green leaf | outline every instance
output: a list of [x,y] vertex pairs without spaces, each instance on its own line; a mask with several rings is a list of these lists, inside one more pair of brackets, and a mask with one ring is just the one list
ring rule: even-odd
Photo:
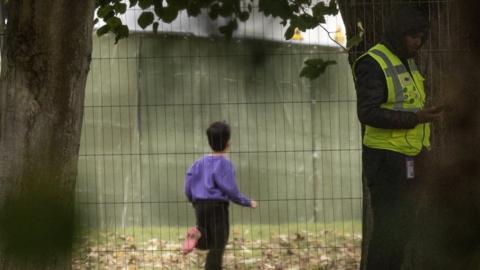
[[231,16],[234,11],[233,6],[233,5],[223,3],[225,4],[221,5],[219,12],[219,16],[220,15],[223,17],[227,17]]
[[213,4],[210,8],[209,13],[209,15],[210,19],[215,20],[217,19],[220,12],[220,7],[218,3]]
[[267,17],[268,16],[271,15],[274,17],[279,17],[283,19],[287,19],[293,15],[293,11],[291,6],[290,5],[288,0],[269,0],[267,1],[259,1],[259,9],[260,11],[265,13]]
[[294,11],[292,7],[287,3],[289,2],[279,1],[284,4],[281,4],[279,5],[278,14],[279,17],[283,19],[287,19],[292,16],[292,15]]
[[201,7],[199,3],[197,2],[191,2],[187,8],[187,12],[188,16],[194,17],[198,16],[201,12]]
[[300,77],[304,77],[308,78],[312,80],[319,77],[319,76],[325,72],[326,68],[330,65],[336,64],[336,61],[328,60],[329,61],[324,61],[324,60],[320,58],[316,58],[314,59],[308,59],[304,62],[305,64],[300,73]]
[[168,6],[163,9],[161,19],[166,23],[170,23],[176,19],[178,15],[178,9],[175,9],[177,8],[170,6]]
[[336,0],[331,0],[329,4],[329,15],[337,15],[339,11]]
[[326,20],[323,18],[327,15],[334,15],[338,14],[338,10],[337,5],[335,0],[331,0],[328,6],[323,2],[320,2],[315,5],[312,9],[312,13],[315,18]]
[[128,37],[129,35],[129,29],[127,25],[123,25],[119,26],[116,30],[116,33],[121,36],[124,37]]
[[113,10],[113,7],[109,5],[104,6],[100,7],[97,11],[97,16],[100,18],[104,18],[108,16]]
[[295,27],[292,25],[290,25],[287,29],[284,35],[286,39],[286,40],[290,40],[293,36],[294,35]]
[[311,0],[297,0],[296,2],[301,5],[305,5],[303,4],[307,5],[310,5],[311,4]]
[[181,10],[182,9],[186,9],[188,6],[190,1],[188,0],[167,0],[168,5],[176,8],[177,9]]
[[238,17],[240,20],[241,21],[243,22],[247,21],[250,15],[249,13],[250,12],[244,11],[240,13]]
[[319,24],[317,19],[307,14],[303,14],[298,17],[296,17],[293,24],[297,26],[301,31],[306,31],[307,29],[311,29],[316,27]]
[[110,18],[106,20],[107,25],[109,25],[111,29],[115,29],[116,28],[120,25],[122,25],[122,21],[117,17],[110,17]]
[[250,16],[250,12],[249,14],[248,11],[243,11],[242,13],[241,11],[239,15],[238,13],[238,19],[243,22],[247,21]]
[[324,60],[321,58],[309,58],[311,59],[307,59],[304,63],[309,66],[315,66],[322,65],[324,64]]
[[304,66],[301,71],[299,75],[301,77],[311,78],[313,73],[315,72],[314,67],[310,66]]
[[221,33],[223,34],[228,38],[226,39],[230,39],[232,36],[234,31],[238,28],[238,24],[236,20],[231,20],[230,22],[223,26],[219,27],[220,34]]
[[163,14],[164,7],[163,6],[163,1],[155,1],[154,4],[154,11],[156,15],[160,18],[162,18]]
[[153,0],[139,0],[138,4],[141,9],[146,9],[152,6],[153,2]]
[[110,26],[107,24],[103,26],[98,29],[97,29],[96,33],[98,37],[99,35],[99,37],[109,32],[110,30]]
[[121,25],[115,29],[115,33],[116,35],[115,40],[115,44],[117,44],[120,39],[127,38],[129,35],[129,30],[128,26],[124,25]]
[[146,11],[141,14],[138,19],[138,23],[141,28],[144,29],[149,26],[149,25],[153,23],[154,19],[154,14],[151,12],[150,11]]
[[138,1],[139,0],[129,0],[130,3],[129,7],[131,8],[137,5]]
[[347,40],[347,42],[346,46],[347,50],[349,50],[354,47],[358,45],[358,44],[362,42],[363,38],[362,36],[357,35]]
[[115,2],[114,8],[116,13],[120,14],[124,14],[126,12],[127,6],[125,3],[117,2],[116,4]]

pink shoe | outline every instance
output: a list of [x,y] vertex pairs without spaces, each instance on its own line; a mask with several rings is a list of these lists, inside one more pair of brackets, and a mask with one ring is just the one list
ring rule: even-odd
[[196,227],[193,227],[188,230],[187,234],[183,243],[183,254],[186,255],[192,251],[195,247],[197,243],[199,238],[201,237],[201,233],[200,232]]

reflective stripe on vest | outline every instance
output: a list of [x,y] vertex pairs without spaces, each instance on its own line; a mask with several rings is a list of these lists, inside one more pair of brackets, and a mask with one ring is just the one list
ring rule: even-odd
[[[384,73],[387,86],[387,101],[380,106],[383,108],[398,111],[415,112],[424,107],[425,99],[425,93],[423,83],[423,77],[420,73],[413,59],[408,59],[409,72],[406,67],[397,56],[392,53],[388,48],[380,43],[373,47],[365,54],[359,57],[355,63],[365,55],[370,55],[380,66]],[[402,153],[406,155],[413,156],[417,155],[423,147],[430,148],[430,124],[420,124],[412,129],[384,129],[376,128],[366,125],[363,144],[367,146],[373,148],[390,150]]]
[[403,94],[404,96],[403,88],[398,75],[404,73],[408,73],[406,68],[403,64],[395,65],[395,67],[386,54],[381,51],[377,49],[372,49],[369,53],[373,54],[381,58],[385,63],[387,67],[384,71],[386,75],[392,78],[393,82],[395,97],[395,101],[396,101],[393,105],[393,109],[399,111],[415,111],[419,108],[403,108],[403,103],[399,101],[403,100]]

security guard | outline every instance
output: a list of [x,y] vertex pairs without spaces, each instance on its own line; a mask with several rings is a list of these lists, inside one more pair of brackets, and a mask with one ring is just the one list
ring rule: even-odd
[[419,9],[409,6],[405,6],[396,10],[386,27],[382,41],[356,60],[353,67],[357,94],[357,109],[358,117],[362,125],[363,139],[362,164],[363,162],[364,189],[369,189],[373,219],[373,226],[367,252],[362,259],[366,270],[394,270],[401,269],[405,246],[412,231],[415,209],[415,203],[412,197],[412,192],[418,184],[416,165],[420,155],[430,148],[430,122],[440,117],[441,107],[425,107],[426,98],[423,78],[416,65],[414,59],[426,38],[428,27],[428,21]]

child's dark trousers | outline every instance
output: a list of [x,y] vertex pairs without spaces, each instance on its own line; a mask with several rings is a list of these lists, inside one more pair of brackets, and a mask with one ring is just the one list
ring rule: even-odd
[[222,269],[223,256],[229,235],[229,203],[224,201],[208,200],[204,200],[200,201],[195,201],[193,204],[195,211],[197,227],[202,235],[197,244],[197,248],[203,250],[209,250],[206,260],[205,269],[208,270],[218,270]]

